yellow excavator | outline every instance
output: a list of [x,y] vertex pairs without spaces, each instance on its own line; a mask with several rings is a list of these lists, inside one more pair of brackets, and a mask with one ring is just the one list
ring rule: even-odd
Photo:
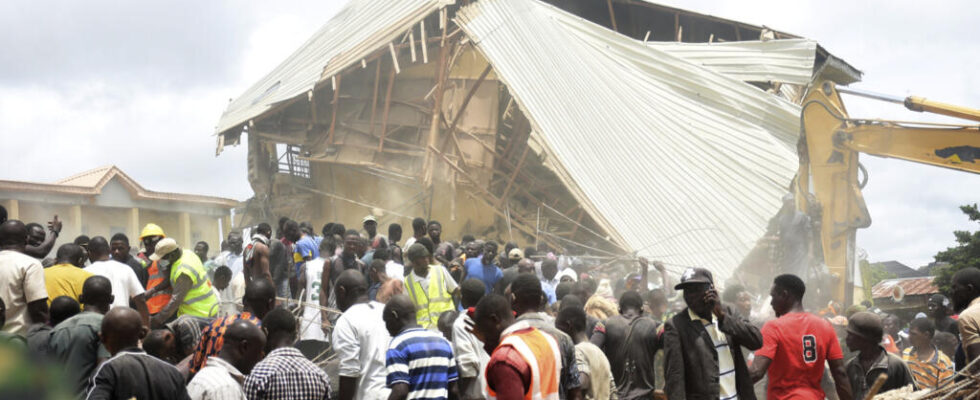
[[853,304],[856,230],[870,226],[871,221],[861,190],[867,180],[867,172],[859,162],[859,153],[900,159],[963,171],[980,173],[980,125],[959,125],[862,119],[850,117],[841,99],[841,93],[903,104],[908,110],[938,114],[980,122],[980,110],[941,103],[918,97],[900,98],[839,87],[829,80],[815,84],[803,100],[801,116],[801,135],[798,147],[800,164],[792,190],[797,210],[808,215],[814,223],[819,223],[812,252],[823,261],[831,275],[837,278],[831,297],[845,305]]

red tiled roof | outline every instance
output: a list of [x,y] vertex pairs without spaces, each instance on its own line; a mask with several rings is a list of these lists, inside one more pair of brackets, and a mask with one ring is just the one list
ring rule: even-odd
[[896,286],[903,288],[905,296],[930,294],[939,293],[939,289],[933,282],[933,276],[927,277],[901,278],[884,280],[873,286],[872,291],[872,298],[880,298],[891,297]]

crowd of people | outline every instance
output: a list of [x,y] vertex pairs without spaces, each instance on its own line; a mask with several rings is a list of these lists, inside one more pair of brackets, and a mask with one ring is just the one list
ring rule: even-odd
[[[709,269],[691,267],[672,277],[663,263],[637,258],[625,270],[611,272],[582,258],[552,250],[463,236],[459,242],[443,239],[441,223],[415,218],[411,236],[402,244],[402,226],[392,223],[381,236],[375,216],[365,216],[359,230],[328,222],[318,233],[309,223],[280,218],[275,231],[266,223],[228,234],[213,258],[205,241],[185,250],[157,224],[146,224],[133,248],[127,235],[81,236],[51,252],[63,224],[55,217],[46,227],[8,219],[0,207],[0,341],[43,371],[56,371],[69,394],[88,399],[647,399],[862,399],[872,390],[939,388],[980,355],[980,270],[971,267],[955,273],[949,298],[938,293],[929,300],[928,308],[908,321],[868,304],[815,310],[805,309],[806,283],[792,273],[775,276],[764,296],[732,281],[717,282]],[[885,374],[884,384],[872,389],[880,374]]]

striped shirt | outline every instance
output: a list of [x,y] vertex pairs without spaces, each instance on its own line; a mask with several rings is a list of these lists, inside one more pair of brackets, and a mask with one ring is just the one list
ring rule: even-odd
[[458,376],[451,344],[438,333],[431,332],[418,327],[405,330],[391,340],[386,355],[386,364],[387,374],[386,383],[389,388],[398,383],[406,383],[409,387],[408,400],[419,399],[448,399],[448,384],[457,380]]
[[903,352],[902,357],[908,366],[918,389],[937,389],[951,379],[954,373],[953,362],[933,345],[934,355],[927,361],[920,361],[918,356],[913,347],[906,348]]
[[242,387],[245,376],[231,364],[220,357],[212,356],[207,361],[203,368],[197,373],[187,386],[187,390],[191,400],[246,400]]
[[720,390],[719,397],[720,400],[732,400],[738,398],[736,384],[735,369],[734,362],[726,335],[718,328],[718,321],[713,314],[710,321],[701,318],[688,308],[689,315],[692,321],[697,321],[703,324],[705,329],[713,341],[717,355],[719,374],[718,373]]

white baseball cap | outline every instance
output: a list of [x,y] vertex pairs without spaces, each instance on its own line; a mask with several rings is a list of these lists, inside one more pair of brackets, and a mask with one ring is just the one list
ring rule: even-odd
[[149,258],[153,261],[159,261],[163,257],[178,249],[178,246],[175,240],[171,238],[165,238],[156,243],[154,252]]

